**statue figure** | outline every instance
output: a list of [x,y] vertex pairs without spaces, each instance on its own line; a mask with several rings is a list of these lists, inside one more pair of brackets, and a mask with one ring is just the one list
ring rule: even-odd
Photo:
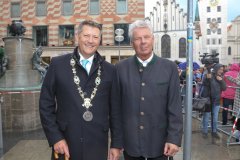
[[49,64],[48,64],[42,60],[41,56],[43,51],[42,47],[41,46],[37,48],[33,54],[32,60],[33,66],[33,68],[38,70],[41,76],[41,81],[43,80],[47,71]]
[[2,45],[0,48],[0,77],[1,77],[5,74],[8,61],[8,60],[4,52],[4,48]]
[[13,36],[20,36],[24,35],[25,31],[26,33],[26,28],[27,27],[23,26],[23,21],[21,20],[12,20],[12,24],[10,25],[8,25],[9,31],[9,33]]

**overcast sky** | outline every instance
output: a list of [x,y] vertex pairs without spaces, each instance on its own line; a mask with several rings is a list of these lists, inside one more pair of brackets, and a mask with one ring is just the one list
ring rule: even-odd
[[[240,1],[238,0],[228,0],[228,22],[230,22],[236,18],[236,17],[240,15],[240,10],[239,3]],[[146,15],[144,16],[149,16],[149,13],[153,10],[153,6],[155,6],[157,1],[160,1],[158,0],[145,0],[145,13]],[[177,3],[180,4],[180,7],[183,8],[185,13],[187,12],[187,0],[176,0]],[[196,0],[193,0],[194,5],[195,6],[196,2]],[[195,7],[194,7],[193,11],[194,9],[195,11]]]

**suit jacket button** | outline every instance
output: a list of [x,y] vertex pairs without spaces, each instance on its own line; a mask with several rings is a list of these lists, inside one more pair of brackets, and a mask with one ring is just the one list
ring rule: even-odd
[[146,99],[143,97],[141,97],[141,100],[144,101]]
[[143,81],[141,85],[144,86],[145,86],[145,83]]
[[144,113],[145,112],[140,112],[140,116],[141,114],[143,117]]
[[144,126],[139,126],[139,127],[142,131],[144,128]]

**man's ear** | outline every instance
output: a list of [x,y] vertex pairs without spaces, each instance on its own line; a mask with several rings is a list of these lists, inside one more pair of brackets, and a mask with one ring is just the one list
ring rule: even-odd
[[75,33],[74,38],[75,36],[75,42],[77,45],[79,34],[78,33]]
[[130,39],[130,44],[133,48],[133,44],[131,40]]

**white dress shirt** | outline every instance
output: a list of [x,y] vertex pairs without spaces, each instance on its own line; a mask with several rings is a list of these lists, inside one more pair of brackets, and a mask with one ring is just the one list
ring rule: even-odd
[[[86,65],[86,70],[89,75],[89,73],[93,62],[94,56],[93,54],[92,56],[87,59],[88,61],[88,63]],[[81,61],[85,59],[82,55],[83,54],[79,53],[80,57],[80,64],[82,64]]]
[[148,59],[144,61],[142,60],[138,57],[137,58],[139,61],[143,66],[144,67],[146,67],[148,63],[152,60],[153,56],[153,52],[152,54]]

